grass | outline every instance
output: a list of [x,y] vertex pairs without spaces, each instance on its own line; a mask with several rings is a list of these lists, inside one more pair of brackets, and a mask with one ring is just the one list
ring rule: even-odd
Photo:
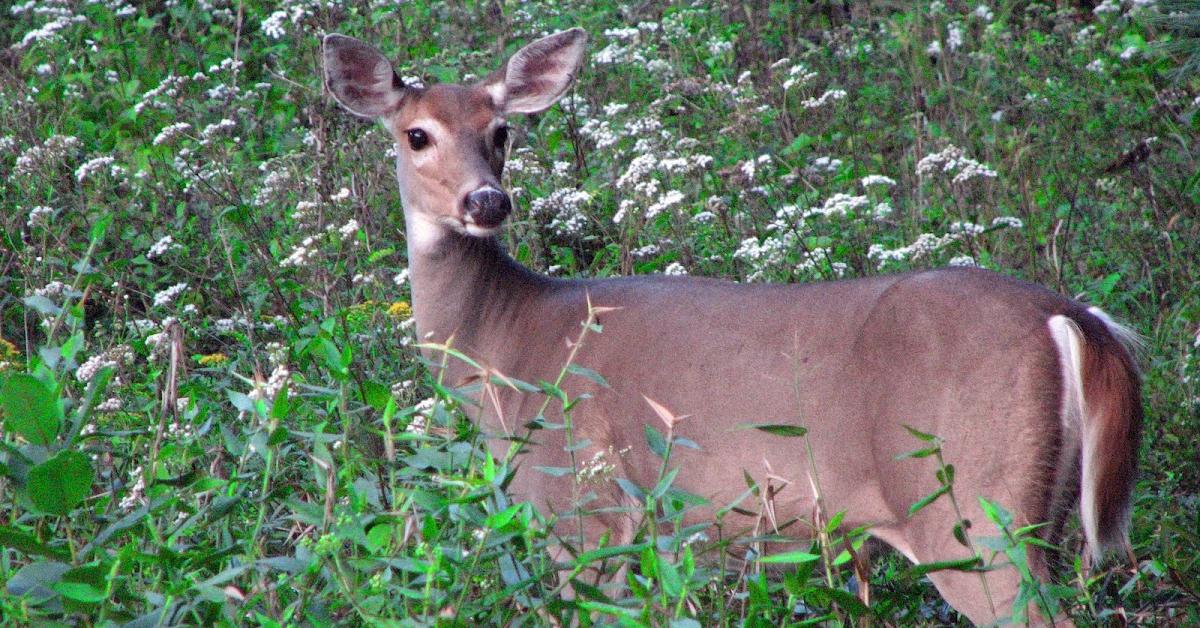
[[[894,556],[862,563],[863,531],[840,532],[830,512],[813,546],[773,558],[777,568],[742,571],[706,560],[690,529],[562,558],[576,574],[575,597],[563,597],[544,517],[503,494],[513,466],[489,457],[456,392],[429,377],[414,348],[400,207],[384,130],[345,117],[320,90],[319,35],[339,31],[378,44],[404,74],[426,82],[468,80],[540,33],[580,25],[593,36],[578,86],[564,104],[520,125],[505,178],[518,209],[505,238],[519,261],[550,274],[580,276],[684,272],[754,281],[811,281],[968,262],[1022,277],[1098,305],[1143,333],[1147,422],[1131,533],[1137,569],[1115,562],[1089,573],[1067,564],[1063,582],[1030,593],[1065,608],[1079,623],[1200,623],[1200,378],[1200,169],[1196,155],[1200,85],[1185,31],[1155,18],[1155,10],[1105,2],[1093,11],[1067,4],[876,3],[845,13],[836,3],[670,4],[287,2],[64,3],[34,0],[0,14],[0,369],[4,423],[0,452],[0,615],[13,622],[246,624],[600,622],[673,625],[959,621],[915,570]],[[643,489],[647,511],[667,525],[687,504],[668,484]],[[588,586],[590,573],[624,566],[631,574],[626,600]],[[675,438],[668,423],[650,436],[667,478]],[[1020,555],[1024,531],[1008,528],[1008,541],[979,551]],[[869,608],[851,594],[864,577],[873,587]]]

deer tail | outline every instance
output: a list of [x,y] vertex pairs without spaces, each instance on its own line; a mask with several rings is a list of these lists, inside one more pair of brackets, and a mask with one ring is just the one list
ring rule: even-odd
[[1062,378],[1062,418],[1065,434],[1078,435],[1081,462],[1080,487],[1080,514],[1087,546],[1097,562],[1106,550],[1124,548],[1127,544],[1137,452],[1140,442],[1143,417],[1140,381],[1135,355],[1140,340],[1135,332],[1119,324],[1098,308],[1050,317],[1048,325],[1058,348]]

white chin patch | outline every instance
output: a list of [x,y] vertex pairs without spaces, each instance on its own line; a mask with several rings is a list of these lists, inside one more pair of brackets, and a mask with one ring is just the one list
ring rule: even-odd
[[407,232],[407,237],[410,247],[415,251],[429,250],[443,237],[446,228],[436,222],[425,217],[419,212],[414,212],[406,222]]
[[500,230],[500,226],[487,228],[476,225],[472,223],[465,223],[462,228],[466,234],[476,237],[489,237],[497,234]]

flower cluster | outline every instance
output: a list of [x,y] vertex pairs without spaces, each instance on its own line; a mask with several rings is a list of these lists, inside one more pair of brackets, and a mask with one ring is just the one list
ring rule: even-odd
[[919,176],[928,177],[938,174],[952,175],[952,182],[958,184],[964,184],[974,179],[981,178],[997,178],[997,172],[983,164],[967,156],[961,147],[950,145],[941,151],[927,155],[918,162],[916,171]]

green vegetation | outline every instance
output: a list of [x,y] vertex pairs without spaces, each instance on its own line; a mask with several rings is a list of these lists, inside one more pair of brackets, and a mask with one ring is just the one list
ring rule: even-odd
[[[1200,117],[1200,76],[1195,75],[1198,3],[1172,1],[1170,17],[1149,2],[847,3],[834,2],[686,3],[429,3],[333,0],[159,2],[28,0],[0,13],[0,499],[0,617],[17,624],[56,620],[87,624],[582,623],[701,625],[877,620],[891,624],[959,621],[914,568],[897,555],[862,562],[864,531],[839,532],[834,512],[809,550],[780,553],[745,570],[705,559],[687,531],[669,526],[682,505],[669,491],[672,419],[646,433],[662,462],[664,484],[641,488],[647,514],[666,525],[647,527],[640,543],[559,558],[579,578],[564,597],[543,517],[502,493],[512,467],[488,457],[457,393],[432,380],[416,354],[405,274],[403,222],[385,131],[345,115],[321,92],[318,37],[336,31],[377,44],[410,81],[462,81],[489,72],[504,55],[544,32],[582,25],[593,39],[574,94],[536,119],[518,121],[506,179],[517,209],[506,237],[515,256],[531,267],[564,277],[656,273],[723,276],[748,281],[812,281],[950,264],[977,264],[1034,281],[1100,306],[1144,335],[1147,420],[1131,530],[1136,568],[1117,559],[1096,570],[1066,564],[1059,584],[1030,586],[1030,600],[1069,612],[1081,623],[1200,624]],[[982,555],[1018,561],[1033,538],[995,503],[987,507],[1004,540],[970,532]],[[585,570],[627,570],[628,594],[619,599],[586,583]],[[580,460],[572,472],[604,476],[603,460]],[[541,391],[556,404],[579,404],[548,384]],[[851,593],[866,578],[872,587],[869,607]],[[952,497],[952,475],[947,458],[938,477]],[[1081,535],[1066,539],[1073,557]]]

